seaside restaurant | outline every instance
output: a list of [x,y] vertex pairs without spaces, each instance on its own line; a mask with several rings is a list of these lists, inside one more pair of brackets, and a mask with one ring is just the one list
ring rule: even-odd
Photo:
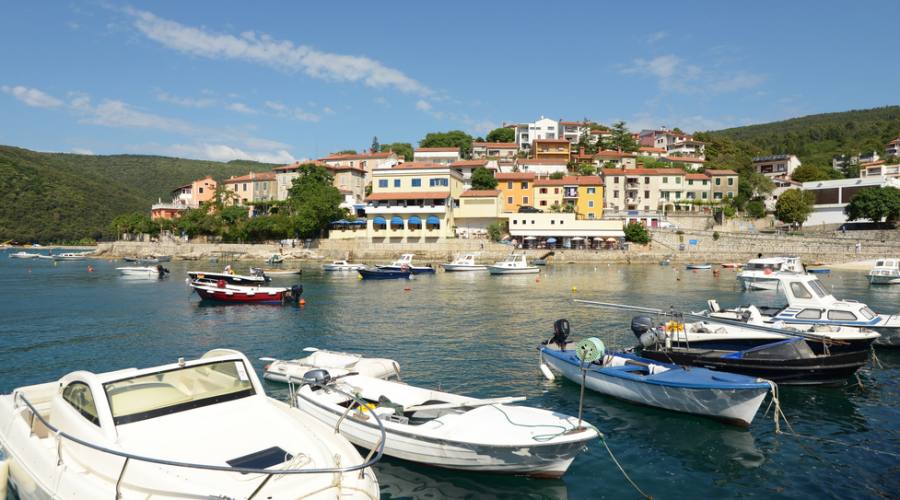
[[516,245],[525,248],[552,248],[611,250],[623,248],[625,237],[622,220],[601,220],[577,219],[573,213],[517,213],[508,215],[509,232]]

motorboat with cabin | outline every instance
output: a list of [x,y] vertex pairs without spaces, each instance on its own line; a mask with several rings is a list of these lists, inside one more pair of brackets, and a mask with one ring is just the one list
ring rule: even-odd
[[356,448],[332,428],[280,401],[268,397],[249,360],[237,351],[216,348],[197,358],[143,369],[131,368],[103,373],[76,371],[50,382],[20,387],[0,397],[0,444],[9,460],[9,482],[21,500],[117,498],[128,499],[194,498],[379,498],[379,485],[370,466],[380,454],[365,462]]
[[230,284],[222,280],[216,283],[212,283],[201,281],[190,282],[191,287],[203,300],[224,303],[286,304],[295,304],[300,301],[303,290],[303,286],[298,284],[290,287],[277,287],[252,285],[250,286]]
[[570,326],[566,319],[554,322],[554,336],[539,345],[541,371],[549,378],[553,377],[552,371],[560,373],[566,378],[596,392],[634,403],[675,411],[705,416],[742,426],[749,426],[766,396],[773,388],[773,383],[756,377],[714,371],[697,367],[688,368],[672,363],[643,358],[632,353],[607,353],[601,339],[588,338],[577,343],[569,342]]
[[56,254],[52,254],[52,259],[56,261],[68,261],[83,260],[91,256],[93,252],[89,251],[84,252],[64,252]]
[[466,253],[464,254],[459,254],[452,262],[440,264],[446,272],[484,271],[487,270],[487,265],[479,264],[476,261],[477,254],[473,253]]
[[[769,324],[776,324],[799,329],[817,329],[853,327],[863,329],[859,333],[864,338],[839,338],[849,342],[854,349],[860,348],[859,342],[865,343],[874,341],[876,345],[900,346],[900,314],[878,314],[863,303],[847,299],[838,299],[828,292],[827,288],[815,275],[799,274],[777,274],[777,289],[787,300],[787,306],[772,307],[749,305],[724,310],[712,302],[707,313],[711,318],[722,318],[749,323],[753,321]],[[876,338],[868,330],[876,332],[881,336]]]
[[417,266],[413,264],[413,259],[415,254],[402,254],[399,259],[388,265],[376,265],[376,268],[391,271],[408,271],[415,275],[422,274],[431,274],[435,273],[435,269],[431,265],[423,266]]
[[[342,435],[358,446],[370,449],[377,441],[378,437],[374,423],[376,417],[383,423],[387,436],[384,445],[384,455],[437,467],[473,472],[484,472],[523,475],[542,478],[559,478],[565,473],[577,455],[585,449],[585,444],[599,436],[597,428],[574,417],[548,410],[511,404],[522,401],[525,397],[476,398],[409,385],[401,382],[352,373],[334,376],[326,368],[308,372],[296,394],[297,408],[332,428],[339,429]],[[359,396],[363,404],[357,404],[347,396],[352,393]]]
[[125,262],[142,264],[158,264],[164,262],[170,262],[173,256],[167,255],[147,255],[142,257],[124,257],[123,259]]
[[773,275],[780,273],[785,274],[807,274],[801,261],[798,257],[788,256],[776,257],[751,259],[748,263],[743,266],[742,270],[738,273],[737,278],[744,290],[775,290],[778,284],[777,277]]
[[331,272],[342,271],[356,271],[365,268],[365,264],[350,263],[349,261],[345,260],[335,260],[329,263],[323,264],[323,270]]
[[900,284],[900,259],[892,258],[877,259],[875,265],[866,276],[870,284],[874,284],[881,285]]
[[264,379],[285,383],[293,382],[300,383],[305,373],[314,369],[327,369],[332,377],[345,375],[352,373],[388,380],[400,380],[400,368],[396,361],[384,358],[369,358],[358,354],[326,350],[310,347],[306,347],[303,351],[311,353],[302,358],[290,360],[282,360],[268,357],[259,359],[269,363],[264,366]]
[[135,266],[117,267],[116,269],[123,277],[145,279],[160,279],[164,278],[169,274],[169,270],[161,265],[153,266]]
[[9,258],[16,259],[32,259],[39,258],[41,254],[39,253],[35,253],[23,251],[19,251],[21,252],[17,252],[9,254]]
[[539,267],[528,264],[525,253],[517,253],[513,252],[506,257],[503,261],[496,262],[495,264],[488,266],[488,270],[491,275],[528,274],[535,274],[540,272]]
[[230,265],[225,268],[223,272],[189,271],[187,273],[191,282],[217,283],[220,281],[224,281],[229,284],[240,285],[263,285],[271,280],[260,268],[250,268],[250,274],[239,274],[235,273]]

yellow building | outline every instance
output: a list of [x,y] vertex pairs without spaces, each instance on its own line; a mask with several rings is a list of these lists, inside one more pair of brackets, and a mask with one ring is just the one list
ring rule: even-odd
[[412,162],[398,165],[393,168],[373,171],[372,193],[366,198],[367,237],[372,242],[407,243],[432,242],[454,237],[453,209],[457,206],[464,186],[461,174],[445,165],[430,163]]
[[571,143],[566,139],[535,139],[532,143],[532,155],[534,159],[546,159],[557,160],[564,164],[569,162],[571,155]]
[[566,184],[567,191],[574,185],[577,195],[575,209],[576,216],[580,219],[601,219],[603,215],[603,184],[601,176],[575,176],[566,178],[567,180],[571,179],[572,184]]
[[456,236],[460,238],[484,238],[488,237],[487,226],[499,220],[502,209],[502,203],[499,190],[470,190],[461,193],[458,206],[453,209]]
[[525,206],[532,207],[534,202],[534,186],[535,174],[522,172],[495,173],[495,178],[498,182],[497,189],[501,191],[502,208],[503,212],[517,212],[519,208]]
[[545,212],[552,210],[555,205],[561,207],[564,205],[563,196],[565,181],[561,179],[540,178],[534,180],[534,207]]

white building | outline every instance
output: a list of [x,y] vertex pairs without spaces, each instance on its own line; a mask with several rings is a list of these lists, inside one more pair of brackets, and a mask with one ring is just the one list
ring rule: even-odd
[[885,151],[887,155],[900,156],[900,136],[886,145]]
[[859,175],[861,178],[882,177],[900,177],[900,164],[887,164],[885,160],[880,160],[867,163],[861,163],[859,167]]
[[518,151],[518,146],[514,143],[472,142],[472,159],[496,158],[500,160],[507,159],[512,159],[516,158]]
[[680,155],[700,158],[701,159],[705,159],[705,143],[691,139],[669,144],[666,148],[667,155]]
[[564,139],[568,140],[571,144],[575,144],[581,141],[583,137],[587,136],[590,137],[591,131],[589,122],[559,121],[558,124],[559,128],[558,133],[558,138]]
[[891,186],[900,189],[900,178],[892,177],[870,177],[866,178],[857,178],[807,182],[802,184],[801,189],[815,194],[815,202],[813,212],[806,221],[805,225],[832,224],[841,224],[847,222],[847,218],[844,213],[844,209],[856,194],[866,188]]
[[568,169],[565,161],[554,159],[543,159],[521,158],[516,160],[514,170],[521,172],[533,173],[539,176],[548,176],[557,173],[567,174]]
[[558,138],[559,130],[559,122],[542,116],[534,122],[515,125],[516,139],[516,143],[520,150],[526,151],[530,151],[532,142],[537,139],[554,139]]
[[612,244],[619,245],[624,241],[623,220],[577,219],[575,213],[515,213],[506,215],[508,219],[508,226],[510,235],[519,242],[544,242],[559,245],[565,248],[585,246],[592,248],[608,247]]
[[756,172],[760,173],[769,177],[790,176],[797,167],[801,166],[800,160],[794,155],[785,155],[775,155],[753,158],[753,166]]
[[420,162],[433,163],[447,165],[456,162],[460,160],[460,155],[459,148],[453,147],[428,147],[424,148],[418,148],[414,150],[414,162]]

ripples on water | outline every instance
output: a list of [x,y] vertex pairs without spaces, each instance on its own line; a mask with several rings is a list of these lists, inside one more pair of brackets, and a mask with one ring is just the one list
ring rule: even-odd
[[[7,393],[17,386],[48,381],[78,369],[100,371],[173,362],[178,356],[195,357],[216,346],[240,349],[253,360],[261,356],[298,357],[306,346],[354,351],[398,360],[408,382],[484,397],[525,395],[531,405],[577,414],[579,386],[562,380],[546,382],[537,369],[536,343],[550,336],[554,319],[565,317],[572,321],[573,337],[599,336],[612,348],[630,347],[635,341],[627,326],[632,315],[573,305],[573,297],[664,308],[703,309],[706,299],[716,297],[722,305],[755,302],[777,302],[770,292],[741,293],[732,271],[723,270],[718,279],[709,271],[687,272],[680,266],[555,265],[536,276],[491,277],[484,274],[440,274],[407,281],[359,281],[353,273],[324,275],[315,264],[304,266],[305,307],[201,305],[183,281],[185,263],[168,263],[173,277],[160,283],[118,278],[112,262],[90,262],[96,271],[87,273],[88,262],[17,261],[0,254],[0,392]],[[711,420],[632,405],[586,392],[585,417],[603,431],[621,463],[641,487],[656,498],[715,497],[854,498],[899,496],[900,478],[896,456],[873,453],[860,447],[900,453],[899,352],[879,350],[884,369],[865,368],[861,373],[864,389],[855,385],[836,388],[781,388],[783,409],[797,432],[814,438],[776,437],[771,419],[759,414],[750,430],[737,429]],[[454,472],[387,459],[376,467],[384,498],[565,498],[634,497],[634,492],[618,472],[599,442],[576,459],[565,478],[555,481]],[[822,278],[838,295],[861,300],[880,311],[900,311],[900,287],[869,288],[863,272],[836,272]],[[285,387],[267,383],[269,394],[285,399]],[[190,268],[210,268],[208,263],[191,263]]]

